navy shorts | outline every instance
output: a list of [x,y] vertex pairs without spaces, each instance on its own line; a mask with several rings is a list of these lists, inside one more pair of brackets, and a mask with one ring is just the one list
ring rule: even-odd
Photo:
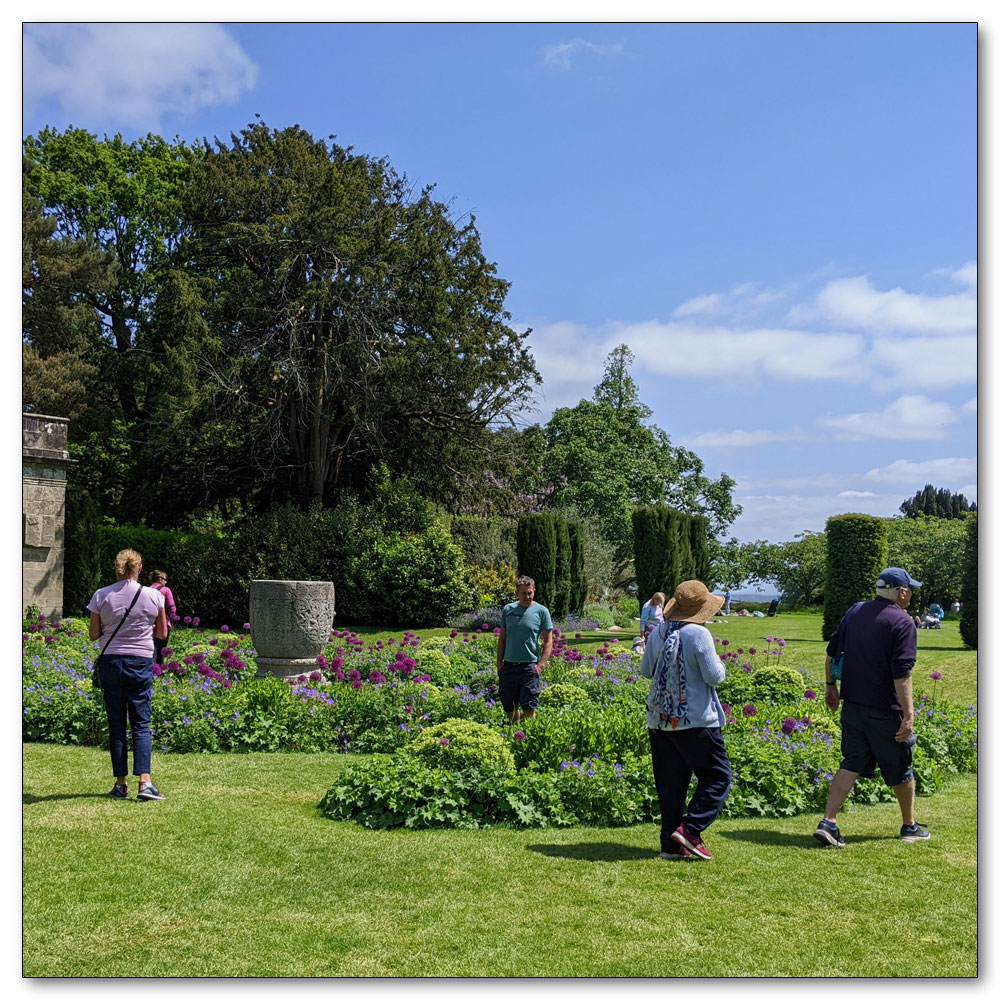
[[516,706],[526,710],[533,710],[537,707],[540,691],[540,678],[534,663],[522,664],[512,664],[505,661],[499,672],[499,694],[502,706],[507,713],[513,712]]
[[895,742],[895,736],[902,722],[902,712],[843,702],[841,709],[842,740],[841,744],[842,760],[840,768],[874,779],[876,763],[886,784],[892,787],[913,780],[913,750],[917,737],[912,733],[906,742]]

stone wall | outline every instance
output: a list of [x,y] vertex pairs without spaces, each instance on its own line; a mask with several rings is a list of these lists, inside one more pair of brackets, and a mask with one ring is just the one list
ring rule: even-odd
[[22,609],[36,604],[45,615],[58,618],[62,616],[64,563],[64,527],[66,475],[73,462],[68,458],[67,443],[68,421],[64,418],[30,414],[22,414]]

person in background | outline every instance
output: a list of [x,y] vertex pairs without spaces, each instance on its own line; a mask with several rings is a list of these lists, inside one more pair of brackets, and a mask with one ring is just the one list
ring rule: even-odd
[[951,604],[951,609],[953,613],[960,613],[961,609],[961,605],[960,601],[956,600]]
[[497,655],[498,684],[501,703],[511,723],[533,716],[538,703],[540,691],[540,676],[551,655],[553,642],[553,624],[548,608],[534,601],[535,581],[527,576],[520,576],[516,582],[516,601],[506,605],[502,612]]
[[128,799],[128,751],[126,735],[126,721],[131,729],[133,748],[133,773],[139,777],[138,800],[161,800],[166,798],[151,781],[151,738],[150,725],[153,691],[153,638],[168,636],[163,594],[138,583],[142,568],[141,556],[133,549],[124,549],[115,556],[116,583],[96,591],[87,606],[90,613],[90,639],[102,644],[97,663],[109,728],[109,743],[115,784],[109,794],[114,799]]
[[777,614],[777,610],[779,605],[779,600],[776,598],[771,600],[769,604],[767,612],[767,616],[773,617]]
[[[876,764],[895,795],[902,813],[901,841],[916,842],[931,839],[928,829],[914,820],[915,788],[913,761],[915,741],[911,673],[918,653],[915,621],[906,612],[914,589],[922,586],[903,569],[889,566],[878,577],[875,599],[852,607],[839,624],[827,646],[826,669],[826,705],[832,712],[841,709],[841,765],[831,782],[824,815],[813,835],[823,845],[841,849],[846,843],[836,822],[838,813],[859,775],[874,779]],[[832,660],[842,648],[844,652],[840,688],[831,675]]]
[[161,639],[154,635],[154,660],[156,664],[162,665],[164,661],[163,651],[169,641],[169,633],[172,622],[178,620],[177,608],[172,591],[167,585],[167,574],[162,570],[152,570],[149,575],[151,589],[158,590],[164,598],[168,635]]
[[729,616],[731,609],[731,589],[727,586],[724,590],[724,602],[722,610],[723,614]]
[[[716,819],[726,800],[732,781],[732,772],[721,730],[727,719],[715,687],[725,679],[726,669],[716,652],[715,639],[703,623],[716,616],[725,598],[711,594],[703,582],[692,579],[679,584],[664,611],[664,621],[648,636],[639,671],[653,680],[647,700],[647,717],[655,785],[661,813],[661,858],[668,860],[698,859],[711,860],[712,856],[702,839],[702,832]],[[696,790],[685,806],[691,774],[697,778]]]
[[940,604],[936,602],[930,604],[929,609],[930,614],[936,617],[940,621],[944,620],[945,616],[944,610]]
[[666,602],[665,594],[657,591],[643,606],[640,618],[640,631],[643,637],[648,637],[649,633],[663,620],[663,608]]

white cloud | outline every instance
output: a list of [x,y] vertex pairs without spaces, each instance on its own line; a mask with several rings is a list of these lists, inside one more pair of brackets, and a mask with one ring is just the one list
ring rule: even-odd
[[951,268],[938,268],[931,272],[932,275],[945,277],[959,284],[975,289],[978,281],[978,270],[976,261],[971,261],[959,267]]
[[692,447],[750,447],[781,442],[802,441],[808,438],[797,430],[783,432],[771,431],[762,429],[752,431],[720,429],[701,433],[684,443]]
[[977,484],[971,483],[959,487],[956,492],[963,494],[968,501],[978,503],[977,497],[978,493]]
[[871,346],[870,359],[876,388],[901,387],[931,389],[945,389],[968,383],[975,383],[977,375],[977,338],[973,335],[952,337],[944,341],[939,338],[913,338],[905,340],[877,340]]
[[576,38],[570,41],[558,43],[544,47],[541,51],[543,63],[548,69],[559,72],[566,72],[572,69],[575,58],[582,54],[603,58],[609,56],[620,56],[624,51],[624,46],[620,44],[609,44],[603,45],[592,43],[580,38]]
[[[957,294],[938,296],[911,293],[899,288],[883,291],[874,289],[866,275],[829,281],[821,290],[812,306],[794,310],[790,317],[792,322],[801,322],[803,318],[813,315],[840,326],[862,329],[876,335],[902,333],[945,335],[949,336],[974,333],[977,327],[976,304],[976,287],[974,283]],[[973,265],[966,265],[954,274],[962,274],[967,284]]]
[[816,422],[818,426],[840,431],[847,439],[874,438],[893,440],[929,440],[940,439],[945,436],[944,428],[958,419],[952,408],[945,403],[933,401],[922,395],[908,395],[898,398],[880,411],[864,412],[819,418]]
[[846,490],[837,494],[838,497],[843,498],[855,498],[874,497],[878,494],[868,491]]
[[27,105],[38,106],[53,100],[70,120],[95,119],[116,126],[139,125],[145,128],[157,128],[160,117],[168,113],[186,115],[206,107],[233,102],[256,84],[257,67],[223,25],[204,23],[38,23],[25,25],[23,40],[24,97]]
[[977,396],[974,396],[964,403],[961,409],[966,413],[977,414]]
[[938,487],[974,478],[976,474],[976,463],[974,459],[951,457],[919,461],[900,459],[885,467],[872,469],[864,474],[864,479],[888,483],[914,483],[921,486],[929,482]]
[[714,293],[689,299],[676,308],[673,315],[680,318],[699,315],[716,316],[728,310],[723,306],[722,294]]

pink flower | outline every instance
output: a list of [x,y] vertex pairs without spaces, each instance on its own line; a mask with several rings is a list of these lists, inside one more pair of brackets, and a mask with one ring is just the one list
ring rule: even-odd
[[439,741],[440,745],[443,746],[448,746],[450,742],[447,738],[442,737]]
[[518,730],[513,734],[513,738],[518,741],[522,741],[526,740],[526,735],[524,731]]
[[817,699],[817,692],[811,689],[807,689],[804,693],[804,697],[809,700]]
[[224,633],[226,633],[230,631],[229,626],[224,624],[223,626],[222,624],[220,631]]
[[250,631],[251,629],[251,624],[248,622],[244,622],[242,627],[244,631]]
[[766,641],[767,643],[771,643],[775,641],[773,636],[768,636],[766,637]]
[[937,681],[942,679],[942,673],[935,671],[930,674],[932,680]]

